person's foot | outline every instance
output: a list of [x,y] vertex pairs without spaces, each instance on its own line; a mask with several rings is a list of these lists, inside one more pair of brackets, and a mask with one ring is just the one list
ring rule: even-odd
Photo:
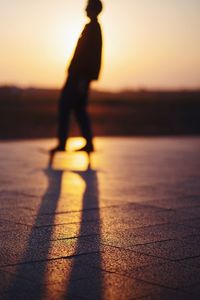
[[51,151],[49,151],[51,155],[52,155],[59,151],[65,151],[65,146],[61,145],[58,145],[52,149],[49,150]]
[[94,146],[91,144],[86,144],[86,145],[81,148],[80,148],[74,151],[78,152],[83,151],[89,153],[94,152]]

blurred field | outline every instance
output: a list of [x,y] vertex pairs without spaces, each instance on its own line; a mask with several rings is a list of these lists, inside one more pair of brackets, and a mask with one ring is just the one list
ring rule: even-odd
[[[130,91],[126,91],[119,93],[112,93],[92,91],[90,97],[90,104],[89,109],[91,114],[95,136],[128,136],[175,135],[200,135],[200,91],[181,91],[177,92],[141,91],[134,92]],[[56,136],[57,103],[59,95],[59,90],[53,90],[27,89],[24,90],[11,87],[0,87],[0,140],[13,139],[19,139],[53,137]],[[71,135],[74,136],[80,134],[73,119],[71,127]]]

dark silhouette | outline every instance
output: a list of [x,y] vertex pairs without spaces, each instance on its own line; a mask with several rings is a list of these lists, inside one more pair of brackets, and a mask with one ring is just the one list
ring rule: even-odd
[[97,18],[102,10],[102,3],[98,0],[89,0],[86,9],[87,16],[90,18],[90,21],[85,27],[78,41],[75,52],[68,70],[68,77],[61,94],[59,105],[58,132],[58,144],[55,148],[51,150],[52,154],[57,151],[64,151],[69,132],[69,121],[71,112],[74,112],[76,118],[82,134],[86,141],[86,145],[78,151],[83,151],[90,152],[94,151],[93,141],[92,140],[93,136],[89,116],[87,111],[88,93],[91,80],[97,80],[99,75],[101,63],[102,38],[100,25]]

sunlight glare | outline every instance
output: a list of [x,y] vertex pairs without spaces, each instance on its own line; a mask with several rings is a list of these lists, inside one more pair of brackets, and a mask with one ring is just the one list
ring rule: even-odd
[[72,152],[76,149],[77,149],[85,145],[85,139],[81,137],[77,137],[75,138],[70,138],[67,144],[67,147],[68,151]]

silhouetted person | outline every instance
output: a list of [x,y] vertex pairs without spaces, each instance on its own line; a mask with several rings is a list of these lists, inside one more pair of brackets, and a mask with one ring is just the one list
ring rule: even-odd
[[58,135],[58,143],[57,147],[51,150],[51,153],[64,150],[69,133],[69,121],[71,112],[74,112],[76,118],[82,134],[86,141],[86,145],[78,151],[83,151],[90,152],[94,151],[93,140],[92,142],[93,137],[90,120],[87,110],[88,94],[90,82],[98,79],[101,63],[102,41],[101,29],[97,18],[102,10],[102,3],[98,0],[89,0],[86,9],[87,16],[90,18],[90,21],[85,27],[79,39],[71,62],[68,71],[68,77],[61,94],[59,105]]

